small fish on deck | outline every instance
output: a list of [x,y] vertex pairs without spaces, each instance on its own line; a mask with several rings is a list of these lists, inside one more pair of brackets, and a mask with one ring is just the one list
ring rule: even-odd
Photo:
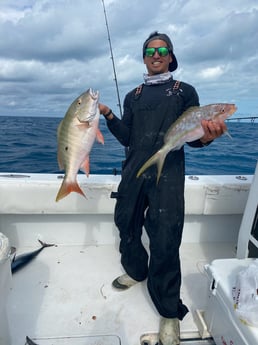
[[27,253],[22,254],[16,257],[15,255],[11,263],[11,270],[13,274],[26,265],[38,255],[44,248],[49,247],[55,246],[55,244],[49,244],[45,243],[40,240],[38,240],[41,245],[42,246],[38,249],[34,251]]
[[[219,121],[224,120],[231,116],[238,108],[233,104],[219,103],[217,104],[212,104],[204,106],[194,106],[187,109],[169,128],[164,137],[164,145],[154,155],[149,158],[139,170],[137,174],[137,179],[147,168],[156,163],[158,168],[157,179],[157,183],[158,183],[164,163],[167,154],[171,151],[178,150],[187,142],[191,142],[200,138],[204,135],[204,131],[201,122],[205,120]],[[224,133],[230,136],[228,132]]]

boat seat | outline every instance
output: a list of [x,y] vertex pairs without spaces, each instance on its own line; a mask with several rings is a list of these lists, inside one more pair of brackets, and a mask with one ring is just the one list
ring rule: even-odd
[[253,178],[248,197],[240,227],[238,239],[237,250],[237,255],[236,255],[238,259],[243,259],[248,257],[253,258],[258,258],[258,163],[257,161],[256,169]]

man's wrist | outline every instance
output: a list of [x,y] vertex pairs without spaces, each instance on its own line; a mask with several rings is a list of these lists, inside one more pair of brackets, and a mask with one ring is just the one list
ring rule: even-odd
[[211,142],[212,141],[204,141],[200,139],[201,144],[204,146],[208,146]]
[[112,109],[111,109],[105,114],[102,115],[108,120],[111,120],[113,117]]

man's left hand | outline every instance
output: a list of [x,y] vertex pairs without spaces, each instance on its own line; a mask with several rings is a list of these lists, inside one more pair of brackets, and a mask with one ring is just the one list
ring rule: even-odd
[[200,141],[204,144],[205,144],[219,137],[225,132],[227,131],[227,127],[224,121],[218,121],[202,120],[202,126],[204,131],[204,135],[200,138]]

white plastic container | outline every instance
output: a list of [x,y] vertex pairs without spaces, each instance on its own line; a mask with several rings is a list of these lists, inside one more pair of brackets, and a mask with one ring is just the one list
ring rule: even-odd
[[258,344],[258,328],[249,326],[240,321],[235,311],[232,293],[232,288],[234,287],[236,276],[240,271],[249,266],[254,259],[223,259],[219,260],[214,260],[210,265],[206,265],[205,269],[210,281],[210,288],[208,296],[207,306],[204,315],[208,330],[214,339],[217,345],[253,345]]
[[6,304],[11,285],[11,269],[10,250],[9,241],[7,237],[0,233],[0,345],[7,345],[11,344],[9,328],[7,316]]

